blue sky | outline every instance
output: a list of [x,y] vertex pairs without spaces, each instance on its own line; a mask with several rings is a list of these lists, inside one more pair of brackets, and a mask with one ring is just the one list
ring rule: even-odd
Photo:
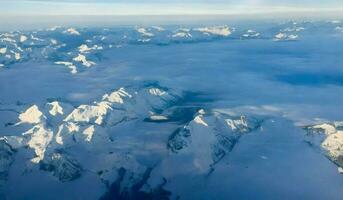
[[343,11],[343,0],[239,0],[152,0],[0,0],[0,14],[5,15],[138,15],[142,14],[149,15],[157,15],[164,14],[168,15],[177,14],[249,14],[275,12],[288,12],[292,11],[297,12],[328,11]]

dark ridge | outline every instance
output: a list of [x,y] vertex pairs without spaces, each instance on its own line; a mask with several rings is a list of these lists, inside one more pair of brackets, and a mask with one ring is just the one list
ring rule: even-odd
[[153,168],[147,168],[142,177],[138,182],[134,184],[130,187],[125,186],[127,185],[122,185],[124,180],[125,176],[130,176],[125,168],[120,168],[118,171],[118,178],[110,185],[109,189],[99,200],[169,200],[171,193],[163,188],[167,181],[166,179],[163,179],[163,183],[147,192],[145,191],[141,191],[142,187],[147,183],[147,181],[150,177],[151,172]]

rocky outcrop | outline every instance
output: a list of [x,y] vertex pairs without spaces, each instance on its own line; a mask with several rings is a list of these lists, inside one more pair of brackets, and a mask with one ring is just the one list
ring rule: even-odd
[[60,153],[52,153],[51,155],[47,156],[44,160],[40,162],[40,169],[45,171],[49,171],[50,172],[62,182],[64,182],[71,181],[80,177],[81,176],[82,168],[78,162],[78,161],[67,155]]
[[[150,188],[147,182],[151,174],[152,168],[147,168],[144,173],[140,174],[136,174],[127,170],[124,168],[120,168],[117,172],[117,179],[110,185],[108,191],[99,199],[102,200],[160,200],[166,200],[170,198],[171,192],[167,191],[162,187],[167,183],[165,179],[161,184],[154,188]],[[143,190],[144,185],[145,189]]]
[[2,138],[0,138],[0,197],[2,192],[1,190],[7,179],[10,167],[14,159],[15,150],[7,143],[6,139]]

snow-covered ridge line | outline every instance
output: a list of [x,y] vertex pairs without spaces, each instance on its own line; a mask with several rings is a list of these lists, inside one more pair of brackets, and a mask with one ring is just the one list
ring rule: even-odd
[[[112,155],[114,146],[110,134],[107,129],[120,123],[124,123],[133,120],[139,120],[143,122],[146,117],[160,122],[161,118],[154,115],[155,109],[160,110],[166,109],[171,103],[176,102],[175,96],[160,87],[147,86],[147,87],[136,89],[132,88],[130,89],[120,88],[102,96],[99,102],[95,102],[91,104],[80,105],[75,108],[71,105],[63,102],[54,101],[42,106],[33,105],[28,108],[18,115],[19,122],[13,126],[27,126],[31,127],[18,136],[5,136],[1,138],[9,147],[17,151],[33,151],[30,162],[39,165],[41,170],[50,172],[62,182],[71,181],[81,176],[84,169],[90,170],[93,164],[81,162],[69,153],[73,153],[73,148],[77,149],[81,148],[86,150],[93,149],[95,157]],[[117,162],[110,162],[115,166],[120,167]],[[115,158],[121,156],[119,151]],[[77,152],[82,155],[86,152]]]
[[294,41],[298,39],[298,35],[293,34],[281,33],[281,32],[279,33],[274,36],[274,40],[277,41]]
[[69,28],[62,33],[64,33],[74,35],[80,35],[80,32],[78,31],[74,28]]
[[246,31],[242,36],[242,38],[251,38],[249,39],[254,38],[258,38],[261,34],[258,32],[254,30],[249,29],[249,30]]
[[[4,67],[8,67],[16,63],[24,62],[34,60],[47,60],[52,63],[58,63],[69,68],[71,73],[75,74],[84,70],[88,67],[94,66],[99,61],[101,61],[101,55],[103,51],[107,51],[114,48],[124,47],[131,44],[143,44],[168,45],[192,42],[215,41],[218,39],[265,39],[277,41],[297,41],[304,37],[305,32],[312,32],[317,30],[314,22],[293,22],[277,25],[272,32],[255,30],[253,26],[248,29],[240,30],[227,25],[198,27],[185,27],[183,28],[171,26],[163,27],[155,26],[123,28],[117,27],[111,28],[95,29],[87,28],[55,27],[45,30],[21,32],[17,31],[0,34],[0,66]],[[329,23],[332,33],[342,32],[341,27],[341,23]]]
[[201,173],[208,173],[212,171],[216,163],[217,163],[227,154],[232,150],[239,139],[244,134],[258,130],[262,123],[262,120],[244,116],[232,116],[214,111],[206,112],[202,109],[193,117],[195,118],[183,127],[175,131],[171,136],[168,142],[168,148],[177,155],[187,156],[192,158],[189,162],[195,163],[195,168]]
[[213,26],[215,27],[210,27],[196,28],[193,30],[199,31],[203,33],[208,35],[209,34],[217,35],[222,36],[228,36],[232,34],[232,30],[227,26]]
[[137,28],[137,32],[141,34],[143,35],[141,36],[152,37],[155,35],[153,33],[147,32],[149,31],[144,28]]

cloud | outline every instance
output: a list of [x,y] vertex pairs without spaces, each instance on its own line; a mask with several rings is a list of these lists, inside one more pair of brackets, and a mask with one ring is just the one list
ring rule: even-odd
[[167,15],[190,14],[250,14],[261,13],[284,12],[294,12],[341,11],[343,8],[343,1],[333,0],[305,0],[301,1],[295,0],[286,0],[282,1],[268,0],[243,0],[239,1],[225,0],[144,0],[57,0],[0,0],[0,12],[3,16],[7,14],[14,15]]
[[[302,1],[296,0],[281,0],[283,1],[277,0],[242,0],[238,1],[230,0],[168,0],[170,1],[164,0],[13,0],[10,2],[44,2],[49,3],[47,2],[62,3],[115,3],[113,4],[119,3],[123,3],[128,4],[132,3],[143,4],[167,4],[172,5],[177,3],[192,4],[192,3],[197,4],[199,3],[204,4],[215,4],[236,5],[261,5],[287,6],[298,5],[317,6],[319,5],[323,6],[330,5],[338,5],[343,6],[342,0],[300,0]],[[0,0],[0,2],[5,2],[10,0]]]

